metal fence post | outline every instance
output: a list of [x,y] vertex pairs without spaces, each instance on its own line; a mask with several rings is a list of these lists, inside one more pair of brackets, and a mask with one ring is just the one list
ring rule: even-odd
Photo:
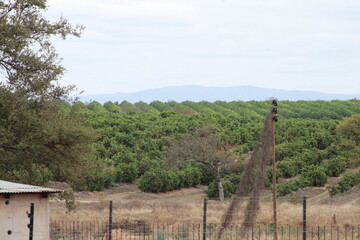
[[306,220],[306,197],[303,197],[303,240],[306,240],[307,231]]
[[108,229],[109,233],[108,236],[108,240],[112,240],[112,215],[113,207],[113,203],[114,202],[110,201],[109,206],[109,218]]
[[33,240],[33,236],[34,220],[34,203],[31,203],[30,208],[30,214],[29,212],[28,216],[30,220],[30,223],[28,224],[29,232],[29,240]]
[[203,217],[203,240],[206,240],[206,231],[207,225],[206,227],[207,221],[207,200],[205,197],[204,202]]

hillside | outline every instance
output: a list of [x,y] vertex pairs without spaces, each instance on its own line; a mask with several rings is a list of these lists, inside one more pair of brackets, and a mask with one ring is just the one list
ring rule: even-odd
[[[130,103],[125,101],[120,103],[107,102],[102,105],[98,102],[84,103],[79,102],[73,106],[80,110],[85,125],[93,128],[100,134],[96,144],[97,159],[99,166],[105,166],[102,171],[94,171],[87,181],[87,187],[91,190],[100,190],[114,182],[137,182],[142,190],[164,192],[185,187],[195,186],[200,183],[209,186],[209,196],[217,197],[217,192],[214,177],[204,165],[186,160],[183,164],[170,166],[168,165],[172,151],[187,145],[178,141],[185,139],[193,142],[193,147],[199,143],[210,144],[207,139],[217,139],[236,161],[236,164],[225,166],[220,170],[229,194],[233,192],[249,155],[259,141],[264,119],[270,108],[269,101],[252,101],[248,102],[238,101],[229,102],[219,101],[212,103],[206,101],[196,102],[187,101],[178,103],[174,101],[166,102],[155,101],[148,104],[144,102]],[[327,183],[327,177],[336,177],[347,169],[360,166],[358,139],[352,139],[351,128],[356,132],[357,125],[350,125],[343,120],[360,113],[360,100],[332,101],[280,101],[278,108],[279,120],[276,124],[276,153],[278,164],[278,176],[288,180],[279,184],[279,196],[284,196],[298,189],[310,186],[322,186]],[[205,126],[210,128],[213,135],[196,139],[196,133]],[[220,154],[221,150],[213,151],[210,155]],[[266,185],[270,184],[270,174]],[[181,155],[181,151],[176,153]]]

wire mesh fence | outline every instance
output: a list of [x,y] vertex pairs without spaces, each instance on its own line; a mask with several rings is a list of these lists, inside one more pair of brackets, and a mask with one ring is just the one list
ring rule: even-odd
[[[167,223],[148,223],[141,221],[134,222],[125,221],[121,222],[114,222],[112,225],[111,240],[204,240],[203,229],[202,225],[198,223],[177,223],[173,224]],[[70,222],[66,221],[52,221],[50,227],[50,240],[109,240],[109,226],[108,222],[87,221],[74,221]],[[309,227],[306,232],[306,239],[317,240],[360,240],[360,227],[318,227]],[[274,229],[270,226],[259,226],[247,229],[237,225],[231,225],[225,231],[222,237],[225,240],[268,240],[273,239],[274,233]],[[304,239],[302,226],[288,226],[286,227],[281,227],[277,230],[279,239],[295,240]],[[207,224],[205,240],[217,240],[217,235],[219,228],[219,224]]]
[[[193,208],[201,211],[194,211],[197,216],[194,221],[185,218],[173,219],[169,222],[156,222],[149,219],[130,219],[122,220],[120,218],[113,216],[113,202],[110,200],[109,209],[109,216],[108,221],[51,221],[50,228],[50,235],[52,240],[152,240],[249,240],[282,239],[293,240],[304,239],[319,240],[323,239],[346,240],[355,239],[360,240],[360,227],[350,226],[346,225],[342,227],[335,225],[327,225],[323,222],[323,226],[314,225],[314,221],[308,224],[307,213],[306,198],[302,198],[303,204],[296,204],[297,208],[296,215],[290,215],[290,217],[295,217],[299,221],[290,221],[286,214],[288,212],[294,212],[294,205],[287,205],[279,210],[279,216],[282,221],[278,228],[274,228],[274,223],[271,217],[271,201],[263,199],[259,208],[250,210],[245,207],[247,202],[254,201],[259,201],[259,199],[245,198],[239,200],[239,208],[232,212],[225,211],[226,207],[216,201],[210,201],[203,199],[203,206],[200,204],[192,205],[188,204],[188,208]],[[224,212],[234,215],[233,223],[224,227],[221,223],[221,219],[224,218]],[[257,215],[258,219],[253,225],[244,224],[245,218],[248,213]],[[166,204],[168,215],[175,214]],[[223,229],[221,237],[218,236],[221,229]],[[151,214],[155,216],[159,213],[153,212]],[[113,221],[113,217],[118,220]],[[224,208],[219,211],[220,207]],[[310,215],[312,219],[314,215]]]
[[[306,208],[306,198],[300,198],[292,204],[287,200],[279,200],[278,217],[278,228],[274,229],[275,225],[272,216],[272,205],[271,198],[260,199],[242,198],[239,202],[238,208],[232,212],[226,211],[229,203],[220,204],[219,201],[202,199],[173,202],[140,203],[125,204],[121,202],[110,202],[108,210],[106,210],[106,203],[102,203],[104,211],[98,217],[96,221],[70,221],[54,220],[50,222],[50,235],[52,240],[101,240],[212,240],[232,240],[277,239],[285,239],[292,240],[305,239],[318,240],[323,239],[346,240],[355,239],[360,240],[360,221],[356,221],[360,218],[360,211],[352,205],[351,208],[342,205],[336,206],[314,204],[310,201]],[[221,222],[226,213],[233,215],[233,222],[224,228]],[[256,220],[249,228],[249,224],[244,224],[247,214],[256,214]],[[246,206],[248,202],[261,200],[258,208],[249,210]],[[219,231],[223,229],[221,237],[219,239]]]

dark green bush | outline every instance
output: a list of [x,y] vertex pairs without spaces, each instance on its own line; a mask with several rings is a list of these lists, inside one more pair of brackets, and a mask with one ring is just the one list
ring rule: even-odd
[[278,197],[281,197],[291,193],[292,192],[296,191],[300,188],[302,188],[308,186],[309,186],[309,182],[307,179],[303,178],[299,178],[291,181],[289,181],[283,184],[279,184],[277,187],[277,193]]
[[157,168],[161,168],[163,164],[163,162],[158,160],[159,159],[151,159],[147,157],[144,157],[143,159],[136,161],[136,165],[138,170],[138,175],[141,176],[146,172],[150,170],[150,169]]
[[[227,198],[231,197],[235,192],[236,190],[237,185],[240,181],[241,179],[241,175],[239,174],[232,173],[227,175],[224,178],[223,184],[224,192],[224,197]],[[205,192],[209,198],[217,198],[219,197],[218,186],[217,182],[214,180],[208,185],[208,189]]]
[[329,187],[329,189],[328,189],[331,196],[335,195],[339,193],[342,193],[346,191],[351,189],[354,186],[360,184],[360,171],[357,172],[344,174],[343,178],[339,180],[337,184],[333,186]]
[[320,164],[322,159],[321,160],[321,155],[320,155],[318,150],[314,148],[310,149],[303,149],[299,156],[303,162],[307,165],[316,165]]
[[125,164],[127,163],[120,163],[115,169],[115,173],[116,177],[115,181],[118,182],[132,183],[133,181],[137,179],[138,175],[138,171],[137,167],[135,163]]
[[346,159],[342,157],[338,156],[329,160],[325,163],[326,173],[329,176],[333,177],[337,177],[345,170],[347,166]]
[[92,168],[91,173],[86,179],[86,185],[89,191],[101,191],[112,186],[112,184],[115,180],[115,174],[113,169],[106,167],[101,168],[97,169],[93,169]]
[[169,191],[174,189],[178,189],[180,185],[178,181],[179,181],[178,176],[174,171],[168,170],[161,168],[153,168],[146,172],[145,173],[145,174],[140,177],[138,187],[139,187],[141,191],[148,192],[155,192],[153,193],[164,192]]
[[302,178],[304,178],[308,181],[310,186],[323,186],[325,185],[327,181],[327,177],[325,172],[325,168],[321,166],[317,165],[306,165],[301,169]]
[[183,185],[179,176],[178,172],[172,170],[168,170],[167,172],[169,184],[170,189],[167,191],[169,191],[182,188],[183,186]]
[[339,144],[336,144],[332,145],[327,148],[319,153],[321,158],[324,159],[330,159],[335,157],[339,155],[341,155],[341,148]]
[[202,178],[202,174],[201,169],[200,169],[196,167],[188,167],[179,172],[179,175],[181,172],[181,187],[194,187],[199,184],[200,184]]
[[142,191],[149,192],[164,192],[182,188],[185,187],[193,187],[199,184],[201,180],[202,176],[201,169],[195,166],[188,166],[181,170],[173,171],[175,170],[168,170],[161,168],[157,168],[151,169],[144,174],[140,178],[139,187]]
[[[205,192],[209,198],[219,198],[218,184],[214,179],[208,186],[208,188]],[[230,181],[225,181],[223,185],[224,191],[224,197],[227,198],[231,197],[234,194],[236,190],[236,184],[235,184]]]
[[296,176],[300,171],[302,163],[301,160],[294,158],[296,159],[289,159],[285,158],[285,159],[279,162],[277,162],[277,168],[279,171],[279,173],[280,177],[289,178]]
[[330,196],[333,196],[342,192],[339,186],[340,185],[336,185],[328,187],[328,190],[330,194]]

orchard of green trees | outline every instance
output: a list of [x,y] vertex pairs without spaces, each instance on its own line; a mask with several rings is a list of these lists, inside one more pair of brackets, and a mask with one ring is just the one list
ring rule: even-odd
[[[87,180],[87,187],[91,190],[99,190],[110,186],[114,182],[136,182],[142,191],[161,192],[202,184],[208,185],[207,194],[211,197],[219,197],[218,182],[222,182],[226,198],[234,192],[244,166],[255,145],[259,142],[265,116],[270,109],[270,103],[266,101],[202,102],[185,102],[179,103],[171,101],[165,103],[156,101],[149,104],[142,102],[133,104],[125,101],[120,103],[108,102],[102,105],[98,102],[84,103],[79,102],[67,107],[68,111],[76,110],[83,120],[84,125],[93,129],[99,134],[96,143],[96,161],[99,166]],[[359,143],[360,100],[339,101],[280,101],[278,108],[279,120],[276,124],[276,149],[278,177],[289,179],[286,183],[278,185],[278,195],[283,196],[302,187],[311,186],[323,186],[327,181],[327,176],[338,176],[346,169],[360,166]],[[266,185],[270,186],[271,171]]]
[[[79,37],[83,30],[83,26],[73,26],[64,17],[52,23],[43,16],[47,6],[47,0],[0,0],[0,179],[40,185],[50,181],[64,181],[70,183],[74,189],[101,190],[117,182],[136,183],[142,191],[163,192],[201,184],[208,185],[207,194],[211,197],[229,197],[234,191],[253,149],[259,142],[264,119],[270,109],[269,101],[197,102],[138,102],[133,104],[126,101],[119,103],[107,102],[103,105],[97,102],[83,103],[69,98],[74,92],[76,86],[61,86],[60,79],[65,71],[51,42],[51,38],[58,37],[64,39],[69,36]],[[360,103],[357,99],[345,101],[280,101],[278,109],[279,120],[276,124],[276,150],[278,165],[278,176],[290,180],[279,186],[279,197],[306,186],[324,186],[328,176],[339,176],[346,169],[360,166]],[[358,172],[344,177],[339,183],[330,189],[331,194],[345,191],[360,182]],[[267,187],[271,185],[271,171],[268,171]]]

